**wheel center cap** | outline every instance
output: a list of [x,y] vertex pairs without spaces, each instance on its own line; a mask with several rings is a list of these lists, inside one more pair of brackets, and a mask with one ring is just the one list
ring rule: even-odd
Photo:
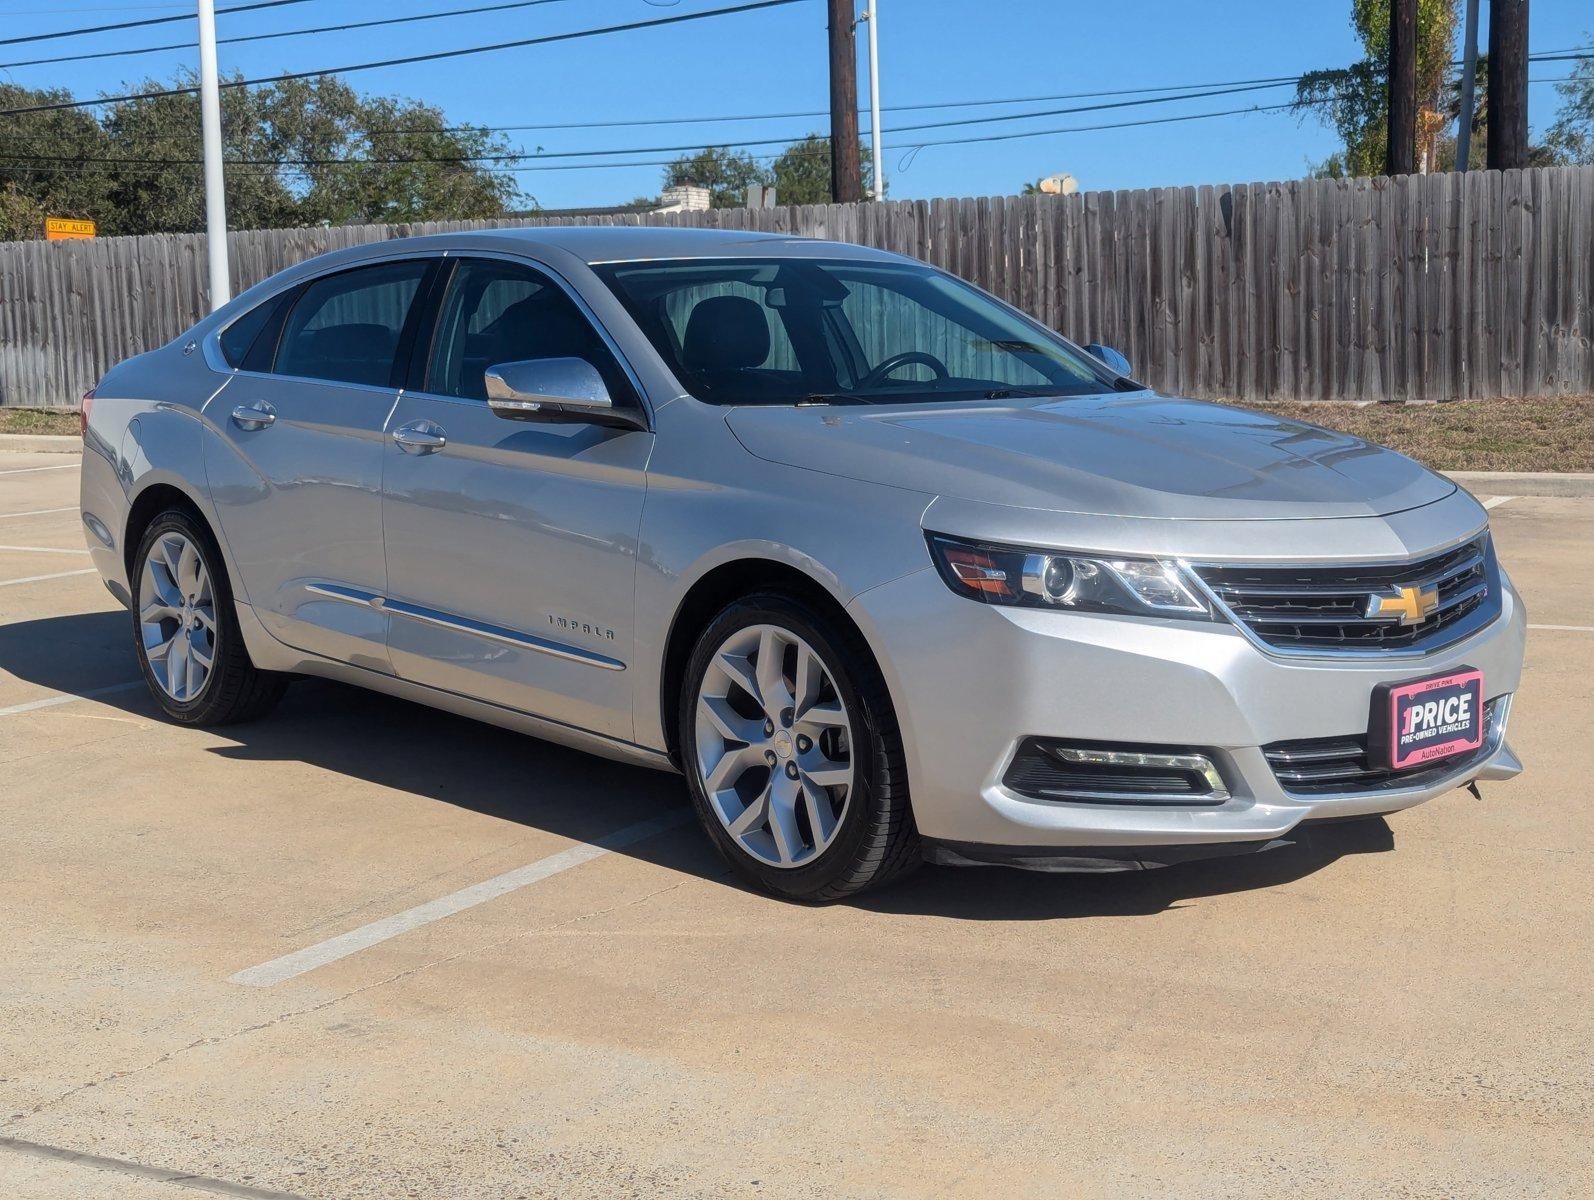
[[780,729],[772,736],[771,743],[772,747],[780,759],[789,759],[792,755],[793,748],[792,737],[788,731]]

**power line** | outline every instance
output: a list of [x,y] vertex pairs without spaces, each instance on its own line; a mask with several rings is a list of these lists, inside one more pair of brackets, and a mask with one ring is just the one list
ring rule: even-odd
[[[603,151],[578,151],[566,153],[376,159],[370,158],[280,159],[227,159],[227,168],[301,168],[354,165],[392,167],[408,165],[486,163],[507,171],[525,171],[612,167],[667,165],[674,160],[665,160],[620,163],[575,163],[506,167],[500,164],[542,159],[656,153],[703,148],[694,145],[683,147],[650,147]],[[1292,103],[1267,107],[1248,107],[1209,113],[1147,119],[1132,122],[959,139],[967,142],[990,141],[1088,130],[1158,124],[1295,107]],[[70,166],[107,165],[138,169],[169,166],[199,166],[203,159],[91,158],[80,156],[28,156],[0,155],[0,161],[57,161]],[[750,155],[756,158],[777,158],[778,154]],[[746,143],[756,145],[773,143]]]
[[[886,131],[892,134],[1114,109],[1127,106],[1180,101],[1254,90],[1261,84],[1245,88],[1234,88],[1044,110],[1037,112],[962,119],[898,127]],[[443,156],[424,160],[438,163],[455,162],[491,163],[516,162],[547,158],[600,158],[637,154],[686,152],[705,148],[696,142],[685,144],[570,151],[509,152],[475,155]],[[317,166],[351,160],[341,159],[263,159],[236,158],[227,160],[229,164],[250,165],[283,164]],[[780,137],[720,143],[723,148],[744,148],[788,143],[792,138]],[[57,157],[65,161],[94,161],[112,163],[144,162],[148,159],[102,158],[62,155]],[[197,163],[201,158],[162,160],[174,163]],[[0,155],[1,159],[27,156]],[[388,135],[378,132],[374,136],[378,138]],[[396,161],[424,161],[419,158]]]
[[[293,72],[261,78],[222,81],[221,88],[249,87],[332,74],[345,74],[388,67],[444,60],[516,48],[557,43],[610,34],[684,23],[791,5],[805,0],[752,0],[735,6],[618,24],[571,32],[353,64]],[[13,116],[41,112],[92,107],[114,103],[197,93],[198,87],[185,87],[87,100],[55,102],[0,110],[0,116]],[[304,0],[267,0],[268,3],[296,3]]]
[[[1296,107],[1295,101],[1276,105],[1256,106],[1134,120],[917,142],[907,148],[912,153],[929,147],[996,142],[1087,132],[1144,127],[1226,117],[1285,111]],[[674,165],[674,158],[615,162],[546,163],[518,166],[496,165],[489,169],[506,174],[537,173],[553,171],[639,168]],[[87,160],[72,157],[51,170],[88,170],[112,161],[118,164],[118,170],[157,172],[169,166],[200,166],[202,160]],[[263,160],[228,161],[228,169],[269,176],[278,170],[299,178],[314,178],[306,160],[283,160],[280,169]],[[461,159],[414,158],[385,160],[365,159],[318,160],[314,166],[393,167],[474,161]],[[39,168],[23,166],[0,166],[0,171],[31,171]],[[1533,79],[1530,83],[1563,83],[1568,77]],[[750,154],[749,157],[768,161],[778,158],[779,154]]]
[[[710,148],[697,143],[596,150],[513,152],[481,155],[425,156],[402,158],[227,158],[228,170],[246,167],[279,169],[347,165],[396,166],[414,164],[453,165],[476,164],[509,170],[532,170],[536,167],[504,167],[510,163],[539,162],[546,159],[598,159],[640,154],[688,152]],[[1244,107],[1205,113],[1177,115],[1121,123],[1047,130],[1020,131],[980,137],[913,142],[909,148],[1017,139],[1062,133],[1145,126],[1224,116],[1277,111],[1297,107],[1294,101],[1277,105]],[[0,155],[0,161],[77,163],[119,166],[198,166],[204,161],[198,157],[162,159],[68,155]],[[1106,104],[987,119],[992,121],[1105,110],[1120,106]],[[895,133],[964,127],[972,122],[960,120],[900,127],[885,132]],[[792,139],[775,138],[752,141],[720,143],[711,148],[733,149],[789,144]],[[620,164],[572,163],[545,169],[561,169],[587,166],[668,165],[673,159]],[[1169,99],[1203,98],[1225,92],[1204,92]],[[1570,76],[1531,80],[1535,83],[1562,83]],[[1306,102],[1312,104],[1333,102],[1331,97]],[[775,159],[778,154],[751,156]]]
[[[557,130],[735,123],[766,120],[827,117],[830,110],[803,110],[772,113],[526,124],[497,126],[483,125],[459,125],[418,132],[474,132],[497,133]],[[1260,84],[1297,83],[1300,76],[1285,76],[1254,79],[1052,94],[995,99],[925,102],[882,106],[882,112],[899,112],[996,106],[1006,104],[1037,103],[1061,100],[1131,95]]]
[[[467,124],[429,128],[400,128],[386,132],[428,134],[471,132],[500,133],[738,123],[828,116],[828,110],[793,110],[769,113],[691,116],[501,125]],[[899,112],[982,107],[1188,91],[1205,89],[1198,94],[1225,95],[1220,89],[1239,89],[1299,83],[1305,76],[1296,75],[1061,93],[1003,98],[909,103],[883,106],[882,111]],[[1594,45],[1543,52],[1543,61],[1557,61],[1562,54],[1575,59],[1590,57],[1577,51],[1594,50]],[[477,10],[452,10],[448,12],[365,23],[378,24],[421,19]],[[244,41],[267,37],[287,36],[292,32],[320,32],[325,30],[308,30],[221,40]],[[82,102],[82,106],[145,98],[141,97],[110,97],[90,102]],[[553,3],[563,0],[517,0],[517,5]],[[26,109],[0,110],[0,115],[30,111]],[[187,48],[188,42],[170,47],[153,47],[149,49]],[[194,89],[183,89],[164,94],[190,94]],[[333,26],[326,29],[350,28],[354,26]],[[1560,82],[1565,79],[1529,81]],[[1540,54],[1529,57],[1540,61]]]
[[[978,135],[961,138],[919,142],[907,148],[911,155],[929,147],[997,142],[1077,133],[1142,127],[1288,110],[1297,107],[1294,102],[1267,106],[1252,106],[1200,113],[1008,133]],[[554,171],[620,169],[672,166],[676,159],[658,159],[614,162],[547,163],[518,166],[497,166],[491,169],[504,174],[542,173]],[[358,159],[328,160],[321,166],[366,167],[394,167],[461,161],[419,158],[406,160],[380,160]],[[200,160],[141,160],[130,160],[117,169],[135,172],[156,173],[168,166],[199,166]],[[267,176],[277,173],[272,167],[261,165],[236,167],[230,159],[227,170]],[[98,164],[91,160],[71,159],[50,170],[88,170]],[[314,173],[304,166],[284,166],[280,172],[297,178],[314,179]],[[35,171],[37,167],[0,165],[0,172]],[[778,158],[778,154],[754,154],[749,157],[768,161]],[[1529,81],[1533,83],[1553,83],[1565,80],[1549,78]]]
[[[525,8],[565,2],[569,0],[511,0],[504,2],[444,11],[281,31],[217,38],[218,44],[233,44],[347,31]],[[95,60],[178,50],[191,50],[194,44],[192,40],[155,46],[104,51],[18,61],[0,65],[0,69]]]
[[[0,45],[11,45],[59,39],[120,30],[195,20],[194,12],[186,12],[178,15],[154,18],[149,18],[8,38],[0,39]],[[307,2],[307,0],[255,0],[255,2],[218,10],[220,15],[280,7]]]

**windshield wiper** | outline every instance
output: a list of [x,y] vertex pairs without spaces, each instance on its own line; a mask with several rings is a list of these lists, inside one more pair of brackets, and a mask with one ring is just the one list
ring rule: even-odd
[[841,404],[873,405],[879,402],[853,394],[836,392],[838,393],[811,393],[796,402],[798,407]]
[[987,400],[999,400],[1019,398],[1061,398],[1070,394],[1050,389],[1041,389],[1018,387],[992,389],[985,393],[983,398]]

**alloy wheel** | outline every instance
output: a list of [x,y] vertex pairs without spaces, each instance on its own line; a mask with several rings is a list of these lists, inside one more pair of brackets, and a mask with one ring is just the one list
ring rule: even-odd
[[741,849],[761,863],[786,869],[813,863],[835,839],[856,785],[850,717],[832,672],[815,649],[789,629],[763,624],[745,627],[729,636],[713,655],[698,690],[694,720],[699,778],[714,814]]
[[151,672],[165,693],[178,702],[191,702],[203,692],[213,669],[217,632],[217,623],[210,574],[197,545],[181,532],[167,532],[155,539],[145,557],[137,599],[142,650]]

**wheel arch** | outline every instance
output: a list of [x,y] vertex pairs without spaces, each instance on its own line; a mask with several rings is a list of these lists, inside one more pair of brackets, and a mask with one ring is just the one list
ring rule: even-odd
[[123,562],[131,585],[134,573],[134,559],[145,531],[160,513],[174,508],[184,510],[201,522],[220,545],[219,532],[195,497],[176,484],[164,480],[149,483],[132,497],[122,533],[122,548]]
[[791,564],[771,558],[740,557],[716,565],[692,583],[677,606],[669,627],[662,661],[658,702],[666,749],[672,762],[680,766],[676,710],[688,662],[701,633],[726,606],[741,598],[762,591],[778,592],[803,602],[853,636],[870,651],[873,668],[885,679],[873,644],[847,610],[845,603],[816,577]]

